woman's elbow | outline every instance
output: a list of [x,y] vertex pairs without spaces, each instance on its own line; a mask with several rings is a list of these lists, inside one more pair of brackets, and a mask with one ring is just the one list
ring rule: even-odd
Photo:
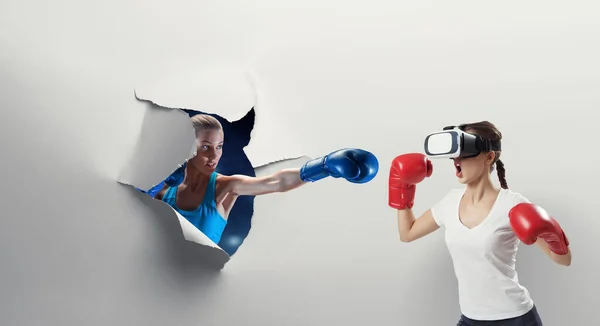
[[273,192],[278,193],[284,193],[289,191],[293,189],[293,188],[289,186],[284,182],[280,180],[276,180],[278,181],[274,181],[273,188]]
[[569,254],[569,257],[563,261],[562,262],[561,266],[562,265],[566,267],[571,266],[571,258]]
[[561,261],[557,261],[558,264],[563,266],[568,267],[571,265],[571,260],[569,259],[570,260]]
[[560,265],[567,267],[571,265],[572,257],[570,251],[568,254],[564,255],[559,255],[553,254],[553,258],[554,262]]
[[412,242],[414,239],[409,236],[411,235],[404,235],[400,234],[399,237],[401,242],[406,243]]

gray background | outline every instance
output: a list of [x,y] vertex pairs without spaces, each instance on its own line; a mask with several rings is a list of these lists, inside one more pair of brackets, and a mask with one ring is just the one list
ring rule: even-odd
[[[421,151],[423,136],[446,125],[488,118],[505,133],[504,151],[509,186],[550,211],[561,223],[572,243],[573,265],[567,268],[554,264],[536,248],[522,246],[517,265],[522,283],[529,288],[547,326],[600,325],[596,306],[598,282],[597,251],[597,134],[600,42],[597,4],[593,1],[512,1],[496,2],[466,1],[372,2],[369,6],[334,0],[293,2],[269,1],[97,1],[5,1],[0,7],[0,140],[2,147],[0,176],[4,186],[0,199],[0,317],[2,325],[274,325],[453,325],[459,316],[455,279],[441,231],[411,244],[399,243],[394,211],[387,206],[387,175],[392,158],[404,152]],[[115,182],[133,160],[131,155],[154,155],[144,175],[160,178],[170,164],[189,153],[188,143],[172,159],[166,142],[144,142],[143,123],[150,107],[133,99],[133,89],[145,82],[165,80],[171,72],[196,71],[190,67],[240,67],[240,76],[251,70],[257,82],[257,121],[250,150],[252,160],[269,162],[293,155],[315,157],[342,147],[361,147],[374,152],[380,159],[380,175],[371,183],[356,186],[333,178],[289,192],[257,198],[253,229],[241,248],[220,273],[204,271],[205,248],[183,239],[178,223],[165,205],[142,199],[131,188]],[[248,94],[234,87],[205,103],[200,89],[178,100],[172,89],[195,86],[173,82],[146,96],[169,98],[170,104],[220,113],[220,109],[243,112],[249,108],[221,108],[214,104]],[[418,187],[416,212],[423,212],[456,184],[450,162],[436,161],[434,175]],[[305,158],[265,167],[259,174],[301,164]],[[165,137],[182,125],[174,121],[164,129]],[[227,78],[216,83],[227,90]]]

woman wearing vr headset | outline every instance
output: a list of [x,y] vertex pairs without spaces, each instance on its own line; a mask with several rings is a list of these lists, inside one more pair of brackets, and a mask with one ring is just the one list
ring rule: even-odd
[[[557,264],[567,266],[571,264],[571,254],[568,240],[557,221],[550,217],[543,208],[531,203],[523,195],[508,189],[503,162],[500,160],[502,135],[492,123],[483,121],[447,128],[441,132],[428,136],[425,142],[426,155],[418,153],[403,154],[393,160],[389,177],[389,206],[397,210],[399,236],[403,242],[410,242],[423,237],[442,227],[445,229],[445,240],[452,259],[458,283],[460,305],[462,314],[457,326],[495,325],[499,326],[520,325],[537,326],[543,324],[527,289],[520,285],[515,267],[517,248],[520,241],[528,245],[535,244]],[[436,204],[416,219],[413,210],[416,185],[432,174],[433,166],[427,157],[452,158],[458,180],[465,188],[451,190]],[[491,175],[495,167],[502,188],[494,187]]]

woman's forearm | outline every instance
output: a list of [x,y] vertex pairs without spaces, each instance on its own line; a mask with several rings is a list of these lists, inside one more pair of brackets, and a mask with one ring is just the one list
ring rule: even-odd
[[410,234],[411,229],[415,222],[415,217],[412,209],[407,208],[407,209],[397,209],[398,229],[399,235],[401,242],[408,242],[412,241]]
[[572,257],[570,247],[567,247],[568,251],[565,255],[560,255],[555,253],[551,250],[549,244],[543,239],[539,238],[536,240],[536,244],[551,260],[560,265],[566,266],[570,266]]
[[273,179],[277,180],[277,184],[278,192],[285,192],[299,187],[307,183],[302,181],[300,177],[300,171],[299,167],[294,169],[285,169],[275,173],[272,176]]

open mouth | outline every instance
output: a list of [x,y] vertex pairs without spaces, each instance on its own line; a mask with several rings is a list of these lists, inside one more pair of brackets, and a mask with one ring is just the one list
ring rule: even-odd
[[462,169],[460,163],[461,162],[455,161],[454,160],[454,165],[456,170],[456,174],[459,178],[462,174]]
[[213,169],[215,168],[217,164],[213,162],[214,163],[207,163],[206,166],[212,169]]

